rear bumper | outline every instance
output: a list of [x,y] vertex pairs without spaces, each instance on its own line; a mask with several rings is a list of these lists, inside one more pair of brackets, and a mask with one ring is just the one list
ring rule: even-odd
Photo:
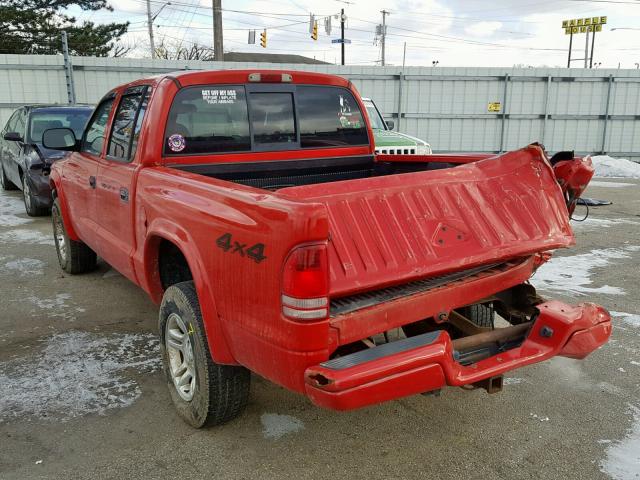
[[434,332],[377,347],[333,360],[308,368],[305,373],[305,383],[306,393],[315,404],[335,410],[348,410],[441,388],[445,386],[459,386],[472,384],[517,368],[542,361],[558,355],[574,358],[583,358],[606,342],[611,333],[611,317],[604,308],[591,303],[570,306],[555,300],[537,306],[540,312],[520,346],[487,358],[469,366],[462,365],[455,360],[453,342],[445,331]]

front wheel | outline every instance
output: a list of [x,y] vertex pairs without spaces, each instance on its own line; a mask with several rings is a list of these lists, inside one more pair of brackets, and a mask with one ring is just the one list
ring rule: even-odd
[[26,213],[30,216],[43,216],[49,214],[49,209],[45,207],[38,206],[32,192],[30,183],[26,172],[23,176],[23,198],[25,206]]
[[250,385],[250,373],[245,367],[216,364],[211,357],[197,295],[192,280],[172,285],[165,291],[160,309],[159,322],[161,353],[168,386],[172,400],[180,416],[190,425],[197,428],[205,426],[222,424],[238,416],[244,409],[248,401]]
[[6,191],[16,190],[16,186],[6,177],[2,163],[0,162],[0,186]]
[[95,252],[83,242],[70,239],[65,228],[58,197],[53,201],[52,212],[52,221],[55,245],[60,266],[66,272],[72,274],[83,273],[95,269],[97,262],[97,257]]

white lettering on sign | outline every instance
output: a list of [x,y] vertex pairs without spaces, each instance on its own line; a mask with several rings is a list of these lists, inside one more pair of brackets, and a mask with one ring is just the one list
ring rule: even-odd
[[235,103],[237,96],[237,91],[234,89],[202,89],[202,96],[203,100],[210,104],[231,104]]

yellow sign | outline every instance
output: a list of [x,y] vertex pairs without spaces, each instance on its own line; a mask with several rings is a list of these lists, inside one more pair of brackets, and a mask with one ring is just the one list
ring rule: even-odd
[[586,25],[569,27],[565,28],[565,33],[566,35],[582,33],[591,32],[602,32],[602,24],[597,25]]
[[492,102],[488,104],[488,111],[491,112],[500,112],[501,110],[501,103],[499,102]]
[[593,17],[565,20],[561,23],[566,35],[590,32],[602,32],[602,25],[607,24],[607,16],[602,16],[600,17]]

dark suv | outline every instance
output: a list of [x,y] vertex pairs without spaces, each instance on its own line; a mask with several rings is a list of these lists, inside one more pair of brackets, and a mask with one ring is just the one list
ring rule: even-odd
[[83,105],[29,105],[18,108],[12,115],[5,126],[0,137],[0,184],[6,191],[20,188],[23,192],[25,207],[28,215],[33,216],[47,215],[50,210],[52,201],[48,178],[48,172],[53,161],[63,157],[63,152],[47,149],[42,146],[42,134],[46,129],[64,127],[72,129],[79,139],[82,135],[83,129],[94,107]]

